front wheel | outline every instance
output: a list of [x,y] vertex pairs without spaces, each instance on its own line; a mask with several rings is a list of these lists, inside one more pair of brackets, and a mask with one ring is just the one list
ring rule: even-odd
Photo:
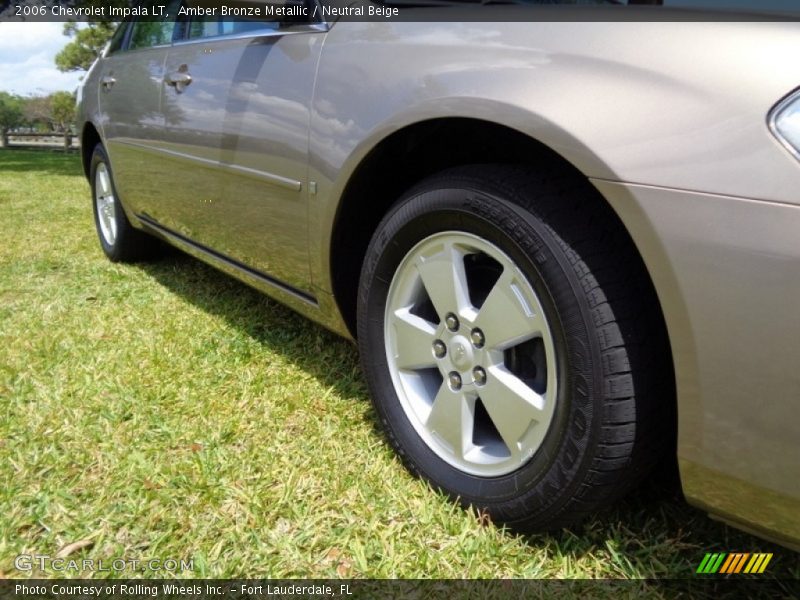
[[651,306],[638,307],[652,293],[615,221],[585,201],[591,190],[568,179],[543,178],[520,168],[485,166],[451,171],[426,180],[397,203],[380,225],[371,242],[362,271],[358,315],[358,336],[363,365],[378,414],[390,441],[410,469],[461,502],[486,512],[497,522],[524,531],[551,529],[572,523],[623,493],[644,474],[669,435],[668,419],[659,417],[668,404],[655,382],[670,369],[654,372],[653,365],[666,362],[666,353]]

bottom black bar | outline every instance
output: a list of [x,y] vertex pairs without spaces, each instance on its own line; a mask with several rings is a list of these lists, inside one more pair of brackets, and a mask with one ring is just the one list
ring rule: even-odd
[[699,576],[693,579],[671,580],[250,580],[80,580],[76,579],[54,580],[0,580],[0,598],[26,600],[78,600],[101,599],[127,600],[180,599],[207,600],[274,600],[289,598],[360,600],[365,599],[470,599],[483,600],[571,598],[612,598],[616,600],[628,598],[752,598],[787,599],[800,597],[800,580],[760,580],[752,578],[711,578]]

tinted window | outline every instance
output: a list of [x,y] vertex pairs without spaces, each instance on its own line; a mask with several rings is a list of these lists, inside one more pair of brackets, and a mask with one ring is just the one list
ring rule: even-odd
[[152,21],[140,20],[136,21],[132,24],[132,28],[127,47],[128,50],[171,44],[173,40],[173,36],[175,31],[178,9],[181,4],[181,0],[171,0],[168,2],[164,2],[165,8],[164,13],[169,16],[167,21]]
[[110,55],[120,50],[124,42],[126,33],[130,26],[130,22],[122,23],[117,29],[111,39],[108,50],[107,55]]
[[175,25],[175,21],[163,22],[138,21],[133,24],[133,29],[128,47],[129,50],[134,49],[152,47],[171,43]]
[[205,38],[244,33],[257,30],[272,29],[278,29],[280,25],[278,22],[261,20],[224,20],[212,17],[208,18],[195,19],[189,24],[189,39]]

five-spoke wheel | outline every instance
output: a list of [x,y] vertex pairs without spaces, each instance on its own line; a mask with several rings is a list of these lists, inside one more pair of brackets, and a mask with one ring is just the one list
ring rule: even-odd
[[667,444],[669,387],[653,385],[669,368],[663,337],[649,337],[647,332],[663,330],[641,263],[613,214],[606,209],[587,182],[560,174],[506,166],[478,166],[451,170],[422,182],[397,202],[376,229],[365,258],[359,288],[358,339],[362,362],[376,411],[389,440],[409,469],[463,504],[479,508],[493,520],[524,531],[550,529],[569,524],[613,500],[639,480]]
[[100,233],[109,246],[113,246],[116,240],[118,227],[116,216],[115,197],[114,190],[111,183],[110,173],[105,163],[99,163],[95,171],[95,180],[94,191],[96,208]]
[[[398,397],[408,418],[422,438],[442,459],[465,472],[485,476],[496,476],[512,472],[528,461],[539,448],[550,425],[557,396],[556,362],[552,335],[540,301],[526,277],[504,252],[487,240],[466,232],[446,231],[426,238],[414,247],[397,268],[388,296],[384,329],[387,360]],[[515,369],[514,356],[527,349],[532,359],[523,369]]]

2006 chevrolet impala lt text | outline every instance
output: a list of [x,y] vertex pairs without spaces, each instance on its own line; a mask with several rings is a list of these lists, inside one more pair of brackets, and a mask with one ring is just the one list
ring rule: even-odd
[[416,22],[331,22],[303,16],[271,21],[177,15],[178,2],[170,3],[168,20],[125,21],[82,85],[80,104],[83,155],[101,247],[113,262],[152,257],[166,241],[240,279],[340,334],[357,341],[368,386],[388,439],[411,471],[464,503],[521,532],[562,527],[613,501],[645,477],[663,456],[677,457],[683,491],[690,502],[737,525],[792,546],[800,541],[800,370],[798,366],[800,279],[800,35],[791,22],[678,22],[681,10],[662,22],[492,22],[493,6],[481,6],[487,22],[425,22],[423,6]]

